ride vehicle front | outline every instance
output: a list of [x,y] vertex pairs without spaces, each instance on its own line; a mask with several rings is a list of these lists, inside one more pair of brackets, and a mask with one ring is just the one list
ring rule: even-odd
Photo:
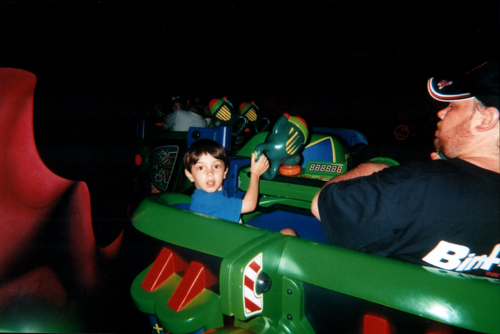
[[[352,168],[352,150],[367,144],[365,137],[357,131],[341,129],[315,129],[310,133],[304,120],[285,114],[276,123],[271,131],[257,133],[230,160],[230,168],[224,187],[230,196],[243,196],[249,184],[249,166],[252,153],[264,154],[270,159],[270,169],[261,177],[259,205],[256,211],[242,216],[243,225],[189,212],[190,195],[182,193],[168,192],[152,195],[143,200],[132,217],[133,227],[151,237],[151,245],[158,248],[156,260],[135,277],[131,287],[132,298],[137,308],[150,318],[152,333],[372,333],[500,333],[500,324],[497,317],[500,312],[500,286],[498,281],[424,267],[327,245],[320,223],[310,212],[311,201],[324,182]],[[188,137],[213,138],[210,132],[217,130],[191,128]],[[300,237],[285,236],[278,231],[287,227],[297,231]],[[386,158],[373,158],[391,165],[397,165],[396,161]]]

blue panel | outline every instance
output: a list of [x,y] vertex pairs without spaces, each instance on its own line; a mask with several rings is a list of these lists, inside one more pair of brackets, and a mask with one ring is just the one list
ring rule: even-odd
[[234,156],[229,158],[229,170],[226,179],[224,180],[223,187],[226,191],[229,197],[234,197],[238,188],[238,172],[240,168],[247,166],[251,164],[251,158],[239,156]]
[[311,146],[308,146],[303,150],[302,155],[304,159],[301,167],[304,168],[306,167],[308,161],[315,161],[334,162],[333,156],[333,152],[332,141],[330,137],[325,137],[325,139],[318,142]]
[[224,126],[220,126],[215,128],[201,128],[193,127],[189,128],[187,139],[187,143],[188,147],[194,142],[200,139],[210,139],[216,141],[224,147],[230,152],[231,150],[231,128]]
[[190,203],[176,203],[178,204],[174,204],[172,205],[181,209],[188,210],[189,210],[190,206]]
[[358,131],[349,129],[327,128],[316,128],[312,128],[314,133],[321,133],[326,134],[335,135],[343,139],[350,148],[355,145],[360,144],[368,145],[367,139],[363,134]]
[[277,211],[267,214],[262,214],[250,220],[250,221],[245,224],[273,231],[279,231],[286,228],[290,228],[296,232],[299,237],[323,243],[327,243],[321,223],[321,222],[314,217],[310,216],[306,216],[294,213],[282,211]]

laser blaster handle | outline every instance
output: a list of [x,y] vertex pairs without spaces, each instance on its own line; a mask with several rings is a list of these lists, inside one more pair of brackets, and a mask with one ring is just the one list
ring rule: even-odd
[[269,153],[270,151],[270,145],[272,150],[272,145],[268,143],[262,143],[258,145],[257,145],[254,152],[256,162],[259,159],[261,155],[265,153],[266,157],[268,158],[270,167],[267,171],[263,173],[261,177],[267,180],[272,180],[277,174],[279,168],[282,162],[281,160],[277,159],[275,158],[277,157],[270,157]]
[[270,124],[271,123],[269,119],[267,118],[262,118],[260,123],[259,124],[259,125],[265,122],[264,126],[260,130],[256,128],[256,132],[262,132],[266,130]]
[[[243,121],[243,122],[237,130],[237,131],[232,133],[232,136],[236,137],[237,136],[246,128],[248,122],[247,118],[241,115],[239,115],[238,114],[237,119],[242,119]],[[235,122],[236,125],[239,122]]]

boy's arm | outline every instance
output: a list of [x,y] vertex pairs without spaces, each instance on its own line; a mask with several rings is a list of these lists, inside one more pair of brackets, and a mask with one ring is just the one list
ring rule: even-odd
[[262,154],[256,162],[253,153],[252,155],[251,161],[251,165],[250,174],[251,172],[250,183],[248,189],[243,199],[243,201],[241,213],[245,213],[253,211],[257,206],[258,197],[259,189],[259,183],[260,177],[269,167],[269,162],[267,158]]

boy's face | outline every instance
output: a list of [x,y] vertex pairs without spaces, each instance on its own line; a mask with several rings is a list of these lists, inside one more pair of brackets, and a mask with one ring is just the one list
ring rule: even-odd
[[225,166],[223,161],[215,158],[209,154],[204,154],[199,158],[198,162],[191,167],[191,172],[186,169],[185,172],[190,181],[194,182],[196,188],[201,189],[209,193],[222,189],[222,184],[226,176],[228,170]]

